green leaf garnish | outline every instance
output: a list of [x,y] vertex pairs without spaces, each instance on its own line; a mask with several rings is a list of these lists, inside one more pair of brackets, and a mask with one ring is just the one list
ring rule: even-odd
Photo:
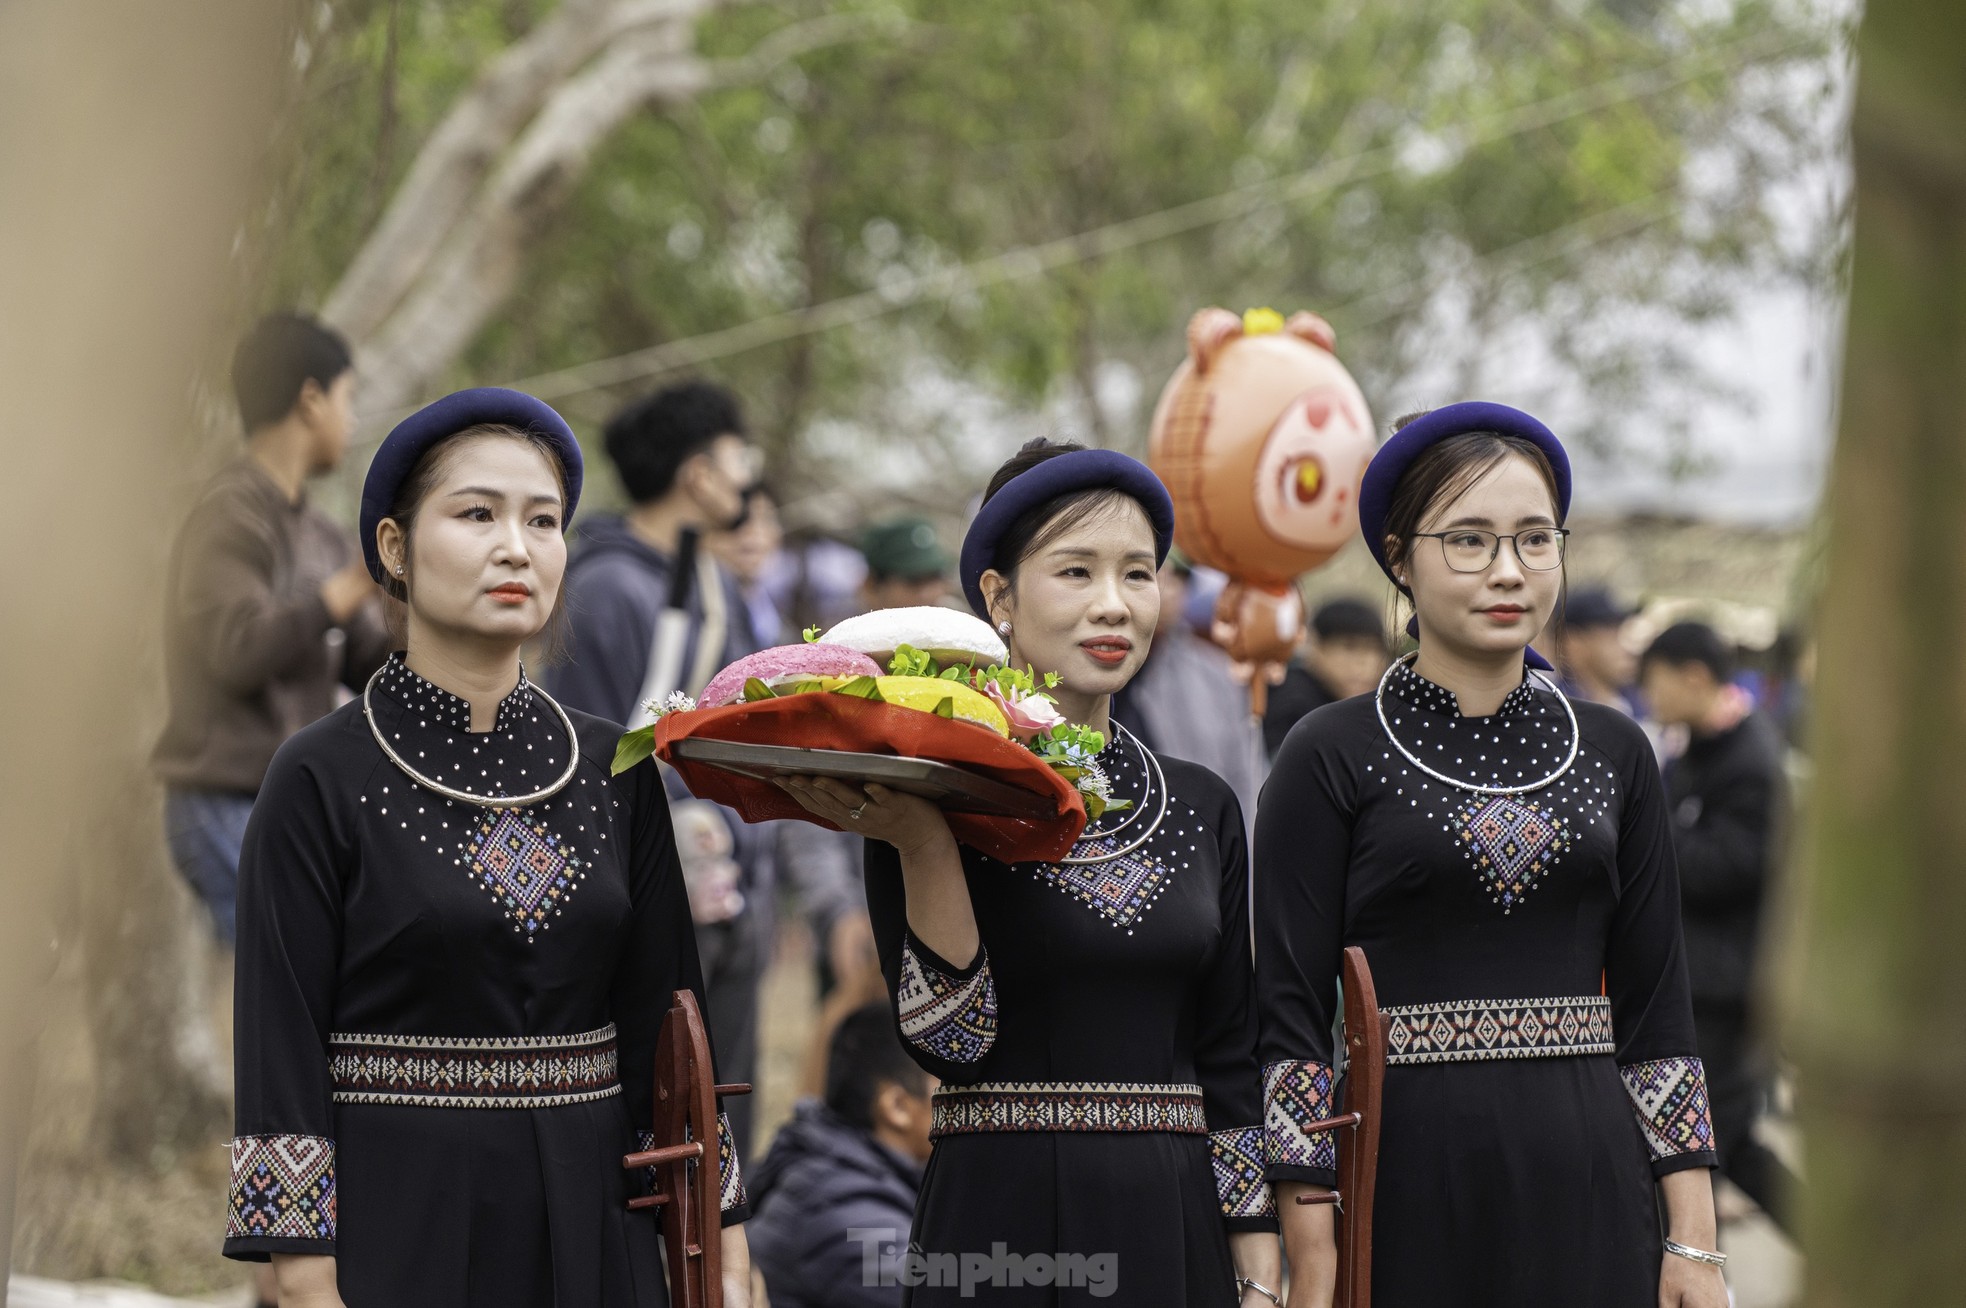
[[654,748],[654,726],[650,725],[626,733],[620,738],[611,768],[611,775],[618,775],[652,755]]
[[885,702],[874,677],[864,675],[854,678],[839,687],[834,692],[881,703]]
[[946,697],[938,701],[933,711],[937,716],[946,719],[954,719],[954,702],[952,697]]
[[939,670],[932,656],[925,652],[910,645],[900,644],[890,660],[888,669],[891,675],[904,676],[935,677],[939,675]]
[[777,697],[775,692],[761,679],[753,677],[746,680],[743,689],[743,697],[746,702],[756,702]]
[[804,628],[802,633],[805,643],[817,643],[821,634],[821,628],[816,625]]

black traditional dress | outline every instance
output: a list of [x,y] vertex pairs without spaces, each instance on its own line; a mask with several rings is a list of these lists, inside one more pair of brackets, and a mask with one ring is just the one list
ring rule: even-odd
[[[348,1308],[645,1307],[667,1303],[655,1216],[624,1207],[647,1183],[624,1173],[619,1160],[648,1138],[655,1040],[675,989],[702,989],[691,923],[661,784],[652,763],[610,777],[618,726],[576,712],[580,759],[573,780],[550,797],[523,807],[481,807],[424,789],[384,755],[358,700],[300,732],[278,752],[258,799],[242,853],[235,999],[237,1112],[226,1255],[261,1262],[274,1253],[333,1255]],[[407,764],[439,784],[485,796],[523,795],[551,784],[567,769],[570,743],[562,719],[522,677],[488,733],[469,733],[469,704],[411,673],[396,656],[370,692],[375,725]],[[725,1222],[747,1212],[734,1156],[725,1148]]]
[[[1654,1177],[1716,1162],[1702,1068],[1695,1054],[1676,876],[1657,766],[1644,733],[1616,709],[1575,703],[1576,729],[1559,693],[1528,680],[1491,717],[1462,717],[1455,695],[1399,665],[1387,677],[1382,721],[1370,694],[1318,709],[1292,731],[1278,756],[1258,813],[1254,886],[1269,1180],[1334,1184],[1334,1146],[1329,1133],[1305,1134],[1303,1124],[1334,1114],[1332,1030],[1342,947],[1363,946],[1382,1006],[1392,1017],[1374,1228],[1373,1301],[1382,1308],[1456,1308],[1460,1306],[1654,1308],[1662,1254]],[[1558,773],[1550,784],[1512,795],[1468,789],[1525,787]]]
[[1228,785],[1200,766],[1156,757],[1123,731],[1098,759],[1129,811],[1109,812],[1071,856],[1103,860],[1079,865],[1006,864],[964,847],[961,857],[983,947],[961,968],[932,952],[907,926],[903,877],[893,847],[870,840],[866,856],[869,908],[900,1028],[917,1062],[945,1082],[935,1097],[935,1147],[926,1171],[909,1252],[891,1265],[916,1305],[1124,1303],[1133,1308],[1227,1306],[1236,1303],[1227,1233],[1277,1229],[1263,1176],[1243,821]]

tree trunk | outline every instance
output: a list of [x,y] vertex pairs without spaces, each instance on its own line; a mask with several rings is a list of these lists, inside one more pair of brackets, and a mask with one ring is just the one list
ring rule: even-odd
[[1863,20],[1856,115],[1857,219],[1840,439],[1830,484],[1831,553],[1822,613],[1821,686],[1807,880],[1802,1002],[1794,1026],[1809,1169],[1807,1197],[1808,1303],[1819,1308],[1911,1308],[1957,1301],[1966,1277],[1966,989],[1966,582],[1966,77],[1966,10],[1953,0],[1871,0]]

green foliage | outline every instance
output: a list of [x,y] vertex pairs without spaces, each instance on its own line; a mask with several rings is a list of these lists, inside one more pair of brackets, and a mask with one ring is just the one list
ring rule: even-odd
[[[1421,6],[1347,0],[1052,0],[804,0],[724,8],[703,22],[697,43],[710,59],[737,58],[785,26],[828,12],[867,16],[869,31],[675,111],[638,117],[600,148],[559,220],[539,233],[517,295],[459,365],[456,381],[507,381],[854,295],[978,260],[1239,191],[1249,199],[1224,220],[1138,233],[1039,275],[1004,275],[896,306],[872,320],[735,353],[704,366],[745,394],[782,483],[854,489],[855,470],[809,453],[816,421],[869,419],[931,367],[979,383],[1021,409],[1067,397],[1083,415],[1081,435],[1136,448],[1147,416],[1139,406],[1122,427],[1090,397],[1102,365],[1125,365],[1150,393],[1179,357],[1184,320],[1203,303],[1318,308],[1338,328],[1340,351],[1376,403],[1470,367],[1480,344],[1524,322],[1535,325],[1596,412],[1671,423],[1645,406],[1652,376],[1699,374],[1671,333],[1605,332],[1607,316],[1640,309],[1667,323],[1712,317],[1743,278],[1820,270],[1818,254],[1775,241],[1765,193],[1807,161],[1814,104],[1785,69],[1827,75],[1828,32],[1795,26],[1794,5],[1742,0],[1707,19],[1571,0],[1444,0]],[[515,0],[340,0],[314,46],[289,137],[298,147],[258,235],[267,300],[319,301],[344,267],[441,111],[477,68],[545,8]],[[590,424],[649,379],[560,401]],[[892,432],[930,467],[959,435]],[[924,475],[924,501],[954,509],[975,489]],[[1503,131],[1498,115],[1541,103],[1548,119]],[[1579,436],[1609,446],[1620,434],[1609,416]],[[1563,109],[1592,87],[1604,104]],[[1619,81],[1658,72],[1651,89]]]

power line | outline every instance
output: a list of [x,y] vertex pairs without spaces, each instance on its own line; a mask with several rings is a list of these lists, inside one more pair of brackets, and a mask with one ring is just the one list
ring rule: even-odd
[[[694,366],[772,344],[885,316],[927,299],[942,299],[1009,281],[1018,280],[1228,221],[1267,206],[1326,194],[1363,179],[1384,174],[1398,166],[1399,146],[1386,145],[1153,213],[955,266],[896,278],[885,285],[806,308],[768,315],[723,329],[520,379],[509,384],[546,400],[560,399]],[[1626,75],[1494,114],[1449,134],[1457,154],[1659,93],[1713,72],[1728,71],[1807,47],[1809,41],[1749,37],[1678,67],[1664,66]]]

